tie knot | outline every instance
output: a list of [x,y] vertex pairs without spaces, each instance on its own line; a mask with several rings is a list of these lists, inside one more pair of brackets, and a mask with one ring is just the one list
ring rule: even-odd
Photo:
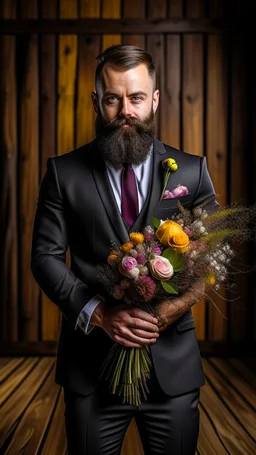
[[132,165],[129,163],[123,163],[122,165],[125,170],[129,170],[132,169]]

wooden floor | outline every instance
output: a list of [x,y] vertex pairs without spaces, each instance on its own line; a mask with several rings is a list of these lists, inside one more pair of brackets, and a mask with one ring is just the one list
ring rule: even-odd
[[[55,359],[51,357],[39,358],[32,357],[20,358],[0,358],[0,455],[65,455],[66,448],[63,413],[64,411],[62,389],[54,383],[54,365]],[[198,455],[252,455],[256,453],[256,358],[239,359],[235,358],[224,359],[211,357],[202,359],[207,383],[201,388],[200,401],[200,430],[197,451]],[[143,453],[135,425],[132,423],[127,432],[123,446],[122,455],[142,455]]]

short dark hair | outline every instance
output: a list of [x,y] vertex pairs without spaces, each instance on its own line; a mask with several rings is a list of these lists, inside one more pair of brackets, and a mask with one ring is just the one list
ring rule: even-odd
[[153,81],[153,90],[155,90],[156,76],[156,72],[155,67],[153,63],[151,55],[146,51],[136,46],[132,45],[112,45],[103,51],[96,59],[97,63],[97,67],[95,73],[95,87],[97,91],[97,86],[100,81],[101,73],[104,66],[108,64],[116,68],[121,72],[126,71],[139,65],[139,64],[143,64],[147,67],[149,75],[150,75]]

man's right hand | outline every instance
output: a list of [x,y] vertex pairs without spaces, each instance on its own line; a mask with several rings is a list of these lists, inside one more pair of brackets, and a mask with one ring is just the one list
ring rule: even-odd
[[115,341],[127,347],[133,347],[138,348],[155,343],[159,336],[159,329],[157,325],[158,321],[155,317],[144,311],[136,308],[125,305],[119,305],[115,307],[109,308],[102,302],[95,309],[91,317],[90,324],[99,326]]

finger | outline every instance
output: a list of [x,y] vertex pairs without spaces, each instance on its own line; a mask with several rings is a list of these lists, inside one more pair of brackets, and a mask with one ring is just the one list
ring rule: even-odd
[[141,319],[135,318],[131,318],[127,325],[129,327],[135,328],[136,329],[140,329],[145,331],[157,333],[158,331],[158,327],[157,325],[146,321]]
[[135,348],[142,348],[143,345],[136,343],[134,343],[127,339],[123,337],[119,336],[116,336],[113,338],[117,343],[121,344],[126,347]]
[[120,333],[116,335],[118,337],[125,338],[134,343],[137,343],[141,345],[149,345],[155,343],[156,339],[155,337],[147,338],[149,339],[139,337],[139,336],[134,335],[131,331],[129,331],[122,329],[122,333],[120,335]]
[[154,338],[158,338],[159,336],[158,330],[157,332],[146,331],[139,329],[134,328],[130,328],[130,331],[137,336],[141,338],[151,339]]
[[130,316],[131,316],[134,318],[138,318],[148,322],[152,324],[156,324],[158,323],[158,319],[152,315],[145,311],[137,308],[131,308],[129,312]]

